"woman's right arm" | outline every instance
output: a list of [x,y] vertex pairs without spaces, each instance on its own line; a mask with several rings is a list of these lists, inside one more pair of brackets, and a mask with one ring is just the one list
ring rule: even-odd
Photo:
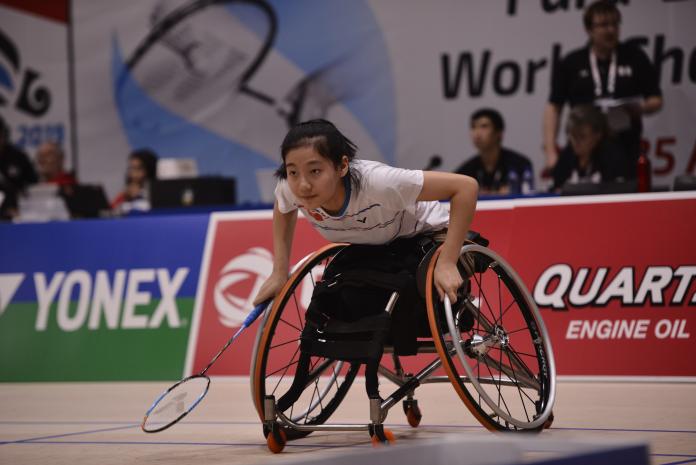
[[280,212],[276,201],[273,212],[273,236],[274,254],[273,269],[271,274],[261,287],[253,303],[255,305],[275,297],[280,291],[288,279],[290,255],[297,217],[297,210],[287,213]]

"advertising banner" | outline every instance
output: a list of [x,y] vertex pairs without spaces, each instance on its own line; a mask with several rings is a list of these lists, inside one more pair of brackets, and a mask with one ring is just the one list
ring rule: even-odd
[[[103,221],[79,221],[64,223],[0,225],[0,381],[172,380],[203,368],[242,323],[263,280],[271,273],[273,256],[272,211],[249,211],[201,215],[159,216]],[[695,194],[666,193],[599,197],[514,200],[480,202],[472,227],[490,240],[490,246],[515,268],[537,303],[550,334],[559,376],[696,378],[693,360],[696,356],[696,249]],[[247,375],[260,317],[210,370],[213,375]],[[298,220],[291,258],[293,265],[326,243],[304,219]]]
[[174,216],[102,221],[77,221],[66,223],[0,225],[0,377],[0,381],[71,381],[176,379],[182,373],[207,222],[207,216]]
[[[696,356],[696,245],[693,240],[696,235],[696,196],[692,194],[654,194],[594,197],[480,202],[472,227],[490,240],[490,247],[510,263],[525,283],[539,307],[550,334],[559,375],[570,376],[696,377],[696,367],[691,362]],[[199,286],[195,320],[188,350],[186,374],[203,368],[241,323],[251,307],[251,301],[272,266],[272,220],[269,212],[212,215]],[[235,342],[235,347],[211,369],[213,374],[247,375],[258,322]],[[298,222],[291,263],[296,263],[309,253],[319,249],[325,242],[301,217]],[[406,368],[414,362],[406,359]]]
[[586,203],[534,206],[518,205],[513,212],[515,233],[512,237],[509,258],[529,288],[551,333],[560,374],[614,376],[696,376],[696,365],[690,362],[696,355],[696,231],[696,196],[676,200],[646,200]]
[[66,153],[66,167],[69,171],[75,167],[73,161],[70,114],[70,94],[68,41],[69,37],[67,0],[47,2],[25,2],[13,0],[0,0],[0,113],[10,128],[10,140],[32,157],[38,145],[46,141],[52,141],[62,145]]
[[[542,146],[542,117],[553,66],[566,54],[585,45],[588,39],[581,16],[589,1],[483,1],[293,0],[220,1],[146,0],[124,4],[104,0],[72,1],[75,34],[77,101],[81,176],[88,182],[102,182],[113,196],[121,185],[129,151],[148,146],[163,157],[195,159],[200,174],[236,176],[240,202],[272,202],[271,172],[279,165],[279,145],[293,123],[320,116],[332,120],[360,147],[359,156],[409,168],[433,167],[452,171],[476,152],[468,134],[470,114],[482,107],[498,108],[506,120],[503,144],[530,157],[538,176],[544,165]],[[618,1],[622,16],[620,39],[636,43],[656,66],[665,102],[662,112],[644,118],[645,147],[652,162],[655,186],[668,186],[675,176],[696,168],[696,140],[690,123],[696,119],[696,36],[692,32],[696,1]]]
[[[187,373],[201,371],[236,330],[253,307],[252,302],[262,283],[271,274],[273,261],[272,213],[268,211],[237,213],[218,213],[211,216],[195,309],[195,321],[188,349],[186,368]],[[259,317],[256,323],[242,334],[235,342],[233,347],[210,369],[209,374],[248,375],[252,348],[257,328],[264,317]],[[295,264],[327,242],[304,220],[298,219],[290,262]]]

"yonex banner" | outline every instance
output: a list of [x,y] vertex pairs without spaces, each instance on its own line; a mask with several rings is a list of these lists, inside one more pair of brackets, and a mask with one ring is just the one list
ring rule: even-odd
[[129,380],[176,379],[182,372],[208,216],[183,216],[158,217],[103,221],[79,221],[67,223],[0,225],[0,374],[0,381]]

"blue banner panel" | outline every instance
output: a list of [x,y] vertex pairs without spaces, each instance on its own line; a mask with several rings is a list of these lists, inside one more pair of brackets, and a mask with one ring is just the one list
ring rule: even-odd
[[209,215],[180,215],[57,223],[0,225],[0,377],[0,381],[125,380],[177,379],[182,372]]

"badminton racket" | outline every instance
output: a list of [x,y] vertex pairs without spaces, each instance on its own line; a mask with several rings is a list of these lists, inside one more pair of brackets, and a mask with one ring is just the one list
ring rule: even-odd
[[206,373],[224,352],[244,330],[252,324],[265,309],[270,301],[270,299],[256,306],[248,315],[237,332],[229,339],[203,370],[198,373],[183,379],[171,386],[158,397],[147,411],[142,422],[141,427],[144,432],[153,433],[162,431],[177,423],[189,414],[203,399],[209,390],[210,380]]

